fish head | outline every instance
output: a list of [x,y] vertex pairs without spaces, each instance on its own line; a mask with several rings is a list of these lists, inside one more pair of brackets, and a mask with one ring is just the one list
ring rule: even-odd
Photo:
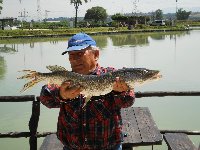
[[152,70],[143,68],[140,68],[136,69],[137,74],[136,78],[136,82],[140,84],[142,84],[150,81],[154,81],[159,79],[162,78],[162,75],[161,75],[159,70]]

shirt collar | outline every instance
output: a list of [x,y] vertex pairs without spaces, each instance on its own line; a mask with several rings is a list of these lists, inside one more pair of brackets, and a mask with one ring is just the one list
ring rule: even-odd
[[101,68],[99,64],[97,62],[96,69],[95,67],[94,71],[91,72],[90,75],[100,75],[101,73]]

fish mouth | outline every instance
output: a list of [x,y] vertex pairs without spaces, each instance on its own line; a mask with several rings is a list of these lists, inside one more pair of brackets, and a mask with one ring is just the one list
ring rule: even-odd
[[163,77],[162,76],[159,71],[158,73],[157,73],[153,76],[152,76],[151,80],[157,80]]

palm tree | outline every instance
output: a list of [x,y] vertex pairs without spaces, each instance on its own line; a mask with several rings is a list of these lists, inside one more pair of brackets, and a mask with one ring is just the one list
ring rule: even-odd
[[[76,11],[75,20],[75,29],[77,26],[77,13],[79,5],[82,5],[82,0],[70,0],[70,2],[72,5],[73,3]],[[89,0],[84,0],[85,3],[89,2],[87,1]]]

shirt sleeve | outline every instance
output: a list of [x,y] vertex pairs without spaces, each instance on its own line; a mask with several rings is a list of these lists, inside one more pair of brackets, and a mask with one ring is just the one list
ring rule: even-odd
[[113,95],[113,104],[114,108],[120,108],[118,109],[122,108],[126,108],[129,107],[133,105],[135,101],[135,95],[133,90],[128,90],[130,91],[123,92],[119,92],[111,91],[113,92],[109,93]]
[[59,87],[51,85],[44,85],[42,88],[40,95],[40,100],[42,104],[49,108],[59,108],[60,106],[60,102],[63,100],[60,98],[59,91]]

